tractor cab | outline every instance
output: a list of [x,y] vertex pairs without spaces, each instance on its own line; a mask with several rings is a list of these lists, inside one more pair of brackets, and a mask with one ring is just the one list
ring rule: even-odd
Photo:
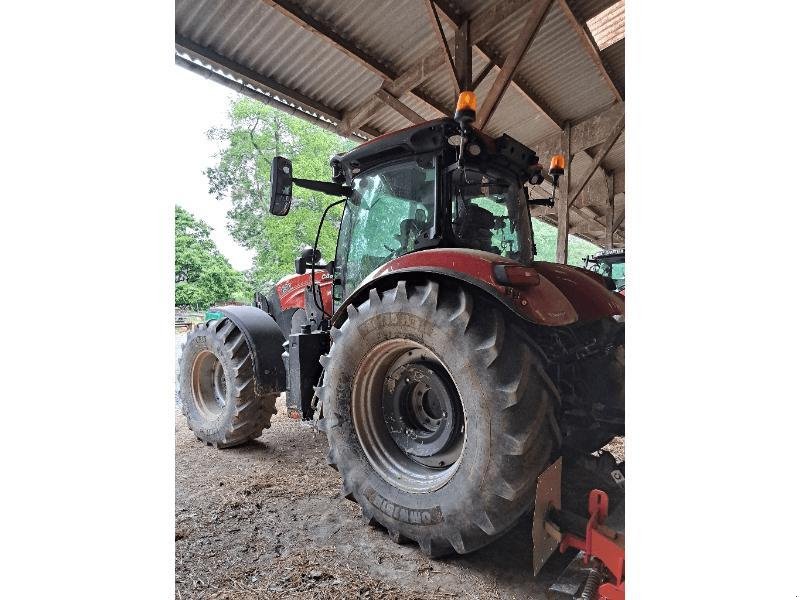
[[453,119],[439,119],[384,136],[331,160],[335,181],[352,189],[344,208],[336,255],[336,300],[346,297],[372,272],[394,258],[419,250],[431,248],[467,248],[497,254],[527,265],[533,260],[531,227],[523,184],[541,172],[535,153],[507,136],[494,140],[475,132],[467,141],[463,157],[459,160],[461,137],[459,126]]
[[625,248],[619,248],[601,251],[591,256],[587,256],[584,260],[584,267],[602,276],[607,286],[610,290],[617,291],[624,294],[625,284]]
[[[464,248],[492,253],[528,266],[533,262],[534,248],[525,182],[540,183],[544,178],[536,153],[507,135],[494,139],[453,118],[440,118],[379,137],[331,160],[333,183],[313,182],[291,178],[291,164],[278,156],[273,166],[273,196],[280,200],[273,214],[285,214],[291,201],[291,182],[327,193],[339,193],[345,197],[335,260],[330,264],[334,277],[334,307],[353,292],[370,274],[393,259],[416,251],[433,248]],[[280,177],[288,178],[289,184],[281,187]]]

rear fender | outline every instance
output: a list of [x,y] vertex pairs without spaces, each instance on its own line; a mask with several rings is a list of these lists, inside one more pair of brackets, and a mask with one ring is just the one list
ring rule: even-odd
[[428,268],[429,269],[416,269],[400,270],[378,277],[371,279],[360,286],[339,308],[334,315],[332,325],[339,328],[347,317],[347,306],[351,304],[359,304],[367,299],[370,290],[374,288],[383,289],[390,288],[397,280],[413,278],[422,274],[427,278],[440,282],[447,280],[464,284],[492,297],[519,315],[519,311],[511,298],[498,293],[489,286],[477,279],[461,273]]
[[285,339],[277,323],[269,314],[258,308],[251,306],[223,306],[218,308],[219,312],[229,319],[242,331],[250,354],[253,360],[254,371],[256,379],[256,390],[258,394],[273,393],[279,393],[286,389],[286,373],[284,363],[281,356]]
[[549,326],[563,326],[582,321],[590,321],[624,314],[624,299],[606,289],[602,282],[574,267],[536,261],[532,266],[524,266],[517,262],[492,253],[466,249],[432,249],[411,253],[392,260],[375,270],[364,281],[339,308],[334,316],[333,325],[339,325],[344,321],[348,305],[366,298],[371,288],[401,279],[406,279],[420,274],[439,278],[443,277],[466,283],[493,297],[522,318],[532,323]]

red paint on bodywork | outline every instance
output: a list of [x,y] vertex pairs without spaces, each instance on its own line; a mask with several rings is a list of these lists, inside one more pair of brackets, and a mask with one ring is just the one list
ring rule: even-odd
[[[311,283],[311,273],[309,271],[303,274],[296,274],[285,276],[276,283],[276,291],[280,305],[279,310],[283,311],[291,308],[305,309],[305,290]],[[323,306],[328,314],[333,314],[332,286],[333,277],[324,270],[315,270],[315,280],[320,286]]]
[[624,299],[606,289],[602,282],[591,276],[581,273],[579,268],[551,263],[535,262],[531,268],[539,274],[539,283],[534,285],[506,286],[496,280],[493,271],[495,265],[521,265],[516,261],[491,253],[477,250],[448,248],[418,251],[393,259],[370,274],[358,289],[367,288],[370,281],[398,272],[429,271],[461,275],[492,290],[522,316],[534,322],[547,325],[563,325],[617,315],[624,315]]
[[600,318],[617,315],[624,315],[624,299],[617,294],[607,289],[601,277],[589,273],[581,268],[556,263],[542,262],[536,262],[534,266],[541,276],[549,280],[563,293],[567,296],[578,314],[581,321],[594,320]]

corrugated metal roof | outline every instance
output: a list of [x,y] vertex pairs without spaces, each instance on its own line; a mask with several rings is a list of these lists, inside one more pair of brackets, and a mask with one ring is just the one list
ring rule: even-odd
[[601,51],[605,48],[625,37],[624,36],[625,28],[625,4],[624,0],[619,0],[618,2],[594,17],[588,20],[586,24],[598,47]]
[[525,56],[517,72],[546,102],[556,110],[562,119],[577,120],[613,102],[614,97],[605,81],[580,42],[577,32],[571,27],[560,9],[555,2],[551,7],[538,33]]
[[605,48],[601,53],[601,57],[609,72],[609,74],[624,96],[625,80],[625,38]]
[[624,130],[619,138],[612,147],[604,159],[603,164],[610,170],[614,170],[623,169],[625,165],[625,146],[624,142],[625,138]]
[[422,3],[417,0],[410,2],[377,2],[373,0],[302,0],[301,4],[304,10],[318,19],[327,23],[342,37],[354,41],[359,48],[369,54],[380,58],[382,62],[392,67],[398,73],[412,66],[417,60],[436,47],[436,40]]
[[565,0],[579,21],[585,22],[589,20],[615,4],[618,0]]
[[181,35],[226,57],[241,65],[278,81],[284,85],[338,110],[342,110],[369,97],[381,84],[383,79],[312,33],[301,28],[276,10],[257,0],[176,0],[176,32]]
[[[203,58],[203,52],[213,53],[232,63],[218,69],[238,80],[246,69],[284,89],[291,101],[305,105],[310,101],[333,120],[368,101],[389,76],[397,75],[418,64],[429,53],[438,51],[438,40],[423,4],[418,0],[290,0],[293,9],[316,19],[378,65],[369,66],[332,41],[297,22],[269,0],[176,0],[175,24],[177,36],[196,48],[186,54],[206,64],[212,61]],[[561,1],[553,1],[529,49],[524,55],[513,77],[522,89],[543,102],[557,123],[580,120],[612,104],[616,98],[580,37],[564,13]],[[485,129],[492,135],[506,133],[526,144],[533,144],[560,130],[515,84],[510,85]],[[482,42],[502,61],[517,41],[527,13],[524,8],[493,30]],[[439,67],[418,87],[419,93],[444,110],[451,111],[455,95],[447,64]],[[384,133],[408,126],[408,119],[387,106],[382,106],[359,127],[370,134]],[[607,71],[618,87],[624,89],[624,38],[600,52]],[[614,4],[616,0],[565,0],[581,25]],[[448,4],[455,13],[473,18],[501,0],[436,0]],[[441,113],[412,92],[402,93],[400,101],[426,119],[437,118]],[[607,155],[603,165],[616,169],[624,168],[624,135]],[[495,66],[476,91],[480,109],[501,68]],[[473,51],[473,77],[488,63],[475,47]],[[453,36],[448,19],[443,19],[446,35]]]

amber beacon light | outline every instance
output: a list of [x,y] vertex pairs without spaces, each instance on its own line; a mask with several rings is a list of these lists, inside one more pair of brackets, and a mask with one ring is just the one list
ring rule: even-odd
[[453,119],[463,126],[470,124],[475,121],[477,108],[477,99],[476,94],[472,91],[461,91],[458,97],[456,109]]
[[557,154],[552,157],[549,170],[550,175],[553,176],[557,175],[559,176],[564,174],[565,166],[565,159],[564,155]]

